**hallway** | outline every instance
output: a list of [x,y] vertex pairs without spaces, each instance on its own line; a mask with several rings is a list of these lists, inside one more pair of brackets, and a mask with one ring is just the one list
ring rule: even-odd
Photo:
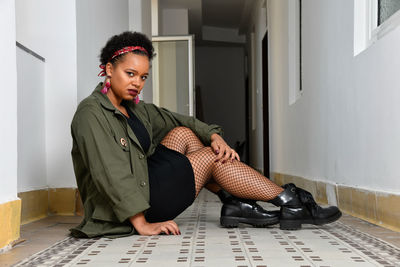
[[[218,199],[204,189],[193,205],[176,219],[182,233],[182,236],[133,236],[115,239],[104,238],[86,239],[75,239],[67,236],[67,229],[80,222],[80,217],[53,216],[21,227],[21,238],[27,240],[15,246],[12,250],[0,255],[0,266],[60,266],[202,266],[242,266],[254,267],[293,266],[301,267],[312,266],[352,266],[400,266],[400,234],[344,214],[340,221],[320,227],[305,225],[301,231],[281,231],[277,225],[269,228],[254,228],[245,226],[229,229],[220,228],[218,220],[221,205]],[[261,203],[265,207],[274,208],[271,204]]]
[[[124,0],[117,1],[78,0],[1,0],[0,5],[0,43],[3,53],[2,75],[6,100],[1,108],[0,201],[0,266],[142,266],[320,266],[400,266],[400,148],[400,75],[400,5],[400,1],[386,0],[339,0],[335,1],[301,0]],[[68,237],[68,230],[82,220],[77,214],[79,202],[71,157],[72,142],[70,124],[79,102],[89,95],[102,78],[98,77],[98,53],[108,38],[125,30],[142,32],[153,38],[169,36],[194,36],[195,71],[190,80],[194,86],[190,100],[196,103],[196,97],[214,108],[203,107],[205,120],[224,126],[225,137],[231,136],[231,143],[246,141],[246,159],[251,167],[265,174],[280,185],[292,182],[311,192],[317,201],[337,206],[345,213],[339,221],[322,227],[306,226],[300,231],[281,231],[278,226],[263,229],[244,226],[234,229],[220,228],[218,219],[221,205],[213,195],[203,192],[198,200],[177,219],[182,235],[149,237],[133,236],[116,239],[76,239]],[[146,103],[159,105],[159,93],[171,86],[160,87],[152,74],[141,97]],[[151,71],[157,72],[157,59]],[[392,231],[376,225],[382,225],[396,231]]]

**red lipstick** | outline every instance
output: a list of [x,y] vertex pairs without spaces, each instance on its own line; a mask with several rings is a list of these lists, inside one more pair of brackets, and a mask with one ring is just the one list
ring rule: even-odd
[[134,96],[138,95],[138,90],[132,89],[128,89],[128,91],[130,95]]

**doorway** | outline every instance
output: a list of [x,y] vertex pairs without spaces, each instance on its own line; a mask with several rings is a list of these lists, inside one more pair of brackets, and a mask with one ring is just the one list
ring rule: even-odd
[[263,155],[264,175],[269,178],[270,176],[270,162],[269,139],[269,98],[268,75],[268,32],[266,32],[263,38],[262,43],[262,76],[263,98],[263,151]]
[[152,39],[155,54],[158,56],[154,58],[152,67],[153,79],[153,103],[160,107],[166,108],[174,112],[189,116],[195,116],[194,81],[194,55],[193,51],[194,43],[192,34],[187,36],[153,36]]
[[203,45],[198,45],[195,50],[196,60],[195,77],[196,75],[196,92],[199,100],[196,104],[196,109],[199,109],[201,116],[198,118],[209,124],[216,124],[221,126],[224,131],[224,138],[228,145],[235,149],[240,156],[242,161],[246,162],[248,158],[246,148],[247,144],[246,131],[246,112],[245,73],[245,47],[241,44],[231,45],[218,43],[208,43]]

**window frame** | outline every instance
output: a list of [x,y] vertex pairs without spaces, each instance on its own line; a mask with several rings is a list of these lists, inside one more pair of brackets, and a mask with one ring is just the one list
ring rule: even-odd
[[378,0],[354,0],[354,56],[356,56],[365,50],[373,44],[381,39],[393,30],[397,28],[400,24],[400,10],[397,11],[391,16],[383,22],[378,26]]
[[288,81],[289,95],[289,105],[296,103],[300,99],[303,94],[303,76],[302,61],[303,57],[302,52],[302,0],[288,0],[288,67],[288,73],[289,77]]
[[374,12],[371,15],[371,20],[374,20],[374,23],[371,23],[371,36],[370,40],[374,42],[380,39],[388,33],[400,25],[400,9],[398,10],[389,17],[378,26],[378,15],[379,11],[378,0],[368,0],[372,3],[370,3],[371,7],[371,12]]

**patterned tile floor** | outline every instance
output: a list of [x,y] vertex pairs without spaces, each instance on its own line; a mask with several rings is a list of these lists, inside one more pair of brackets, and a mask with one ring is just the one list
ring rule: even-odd
[[[136,236],[114,239],[105,238],[87,239],[77,239],[69,237],[34,255],[21,261],[13,266],[132,266],[186,266],[201,267],[216,266],[255,267],[294,266],[298,267],[315,266],[323,267],[332,266],[348,267],[359,266],[400,266],[400,249],[394,245],[400,238],[400,233],[383,231],[389,233],[385,239],[392,237],[395,242],[388,242],[358,229],[346,221],[351,221],[353,217],[346,215],[339,221],[320,227],[307,225],[298,231],[281,231],[278,226],[267,228],[254,228],[243,225],[238,228],[228,229],[219,227],[219,215],[221,204],[214,195],[203,191],[194,204],[176,219],[181,231],[182,235],[178,236],[169,236],[165,235],[148,237]],[[378,229],[382,228],[363,222],[361,226]],[[266,207],[273,208],[270,204],[259,203]]]

